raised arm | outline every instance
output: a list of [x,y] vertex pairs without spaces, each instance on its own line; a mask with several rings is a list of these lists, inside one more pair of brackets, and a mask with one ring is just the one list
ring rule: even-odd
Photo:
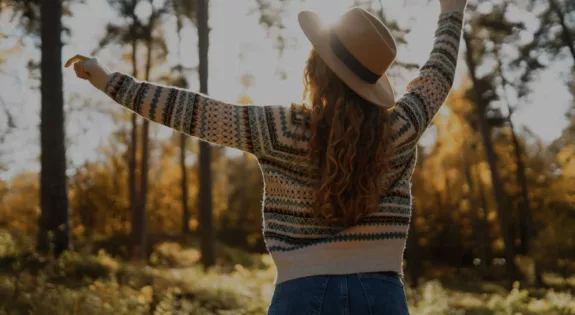
[[139,81],[128,75],[116,72],[110,75],[110,78],[103,91],[116,102],[149,120],[156,122],[181,132],[218,145],[234,148],[247,152],[258,155],[258,143],[254,144],[255,139],[262,139],[261,134],[267,132],[265,121],[265,110],[270,107],[247,105],[240,105],[230,104],[215,100],[205,95],[178,88],[159,85]]
[[393,118],[396,137],[395,139],[396,146],[414,146],[427,128],[446,99],[452,87],[455,73],[462,30],[464,1],[461,1],[463,5],[454,9],[442,7],[443,12],[439,17],[438,25],[435,34],[435,41],[429,59],[420,70],[418,76],[409,83],[406,93],[399,99],[393,113]]

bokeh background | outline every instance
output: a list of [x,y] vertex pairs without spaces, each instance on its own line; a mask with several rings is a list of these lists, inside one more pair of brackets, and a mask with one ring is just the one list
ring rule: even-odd
[[[399,47],[398,58],[389,72],[398,97],[430,53],[439,10],[439,1],[398,0],[0,0],[0,314],[265,314],[273,289],[274,268],[261,236],[262,177],[255,158],[235,150],[209,146],[164,127],[142,121],[63,67],[63,61],[76,54],[95,56],[110,70],[129,73],[140,79],[202,91],[219,100],[244,104],[286,104],[301,101],[303,65],[311,47],[296,24],[299,10],[314,10],[331,23],[352,6],[362,6],[384,21],[395,34]],[[405,258],[406,291],[412,314],[575,314],[575,26],[575,0],[469,0],[455,83],[451,95],[420,143],[418,162],[413,178],[414,209]]]

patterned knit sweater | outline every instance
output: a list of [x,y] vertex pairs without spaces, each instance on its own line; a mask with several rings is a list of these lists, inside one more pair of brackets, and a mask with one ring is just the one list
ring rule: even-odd
[[393,271],[402,274],[402,262],[411,213],[411,178],[416,162],[416,144],[445,100],[452,86],[461,34],[463,14],[457,11],[440,14],[433,48],[429,59],[421,69],[417,77],[409,83],[406,93],[396,103],[392,115],[394,155],[390,161],[390,169],[381,180],[388,183],[386,191],[381,193],[379,211],[366,216],[352,227],[325,223],[311,216],[313,189],[308,173],[301,163],[307,156],[309,134],[296,131],[301,124],[300,117],[288,106],[261,106],[228,104],[195,92],[138,81],[128,75],[115,72],[104,90],[114,101],[150,120],[214,144],[238,149],[252,154],[258,159],[265,183],[263,203],[263,232],[267,247],[277,267],[276,284],[300,277],[323,274],[345,274],[362,272]]

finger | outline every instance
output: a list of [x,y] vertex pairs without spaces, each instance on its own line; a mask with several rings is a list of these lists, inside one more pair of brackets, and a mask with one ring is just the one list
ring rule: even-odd
[[77,54],[77,55],[69,59],[68,60],[65,64],[65,66],[66,68],[75,63],[78,62],[89,60],[91,58],[81,55]]
[[88,60],[91,58],[81,55],[78,54],[68,60],[65,64],[65,67],[68,67],[73,64],[77,62],[86,61],[84,60]]

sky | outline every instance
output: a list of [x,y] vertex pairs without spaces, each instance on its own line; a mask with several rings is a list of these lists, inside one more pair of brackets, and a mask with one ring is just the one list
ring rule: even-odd
[[[243,94],[249,95],[256,104],[287,104],[301,100],[303,65],[311,46],[297,25],[297,13],[302,10],[316,11],[326,22],[333,22],[350,7],[352,0],[295,0],[286,9],[284,34],[288,39],[289,46],[280,57],[266,29],[258,24],[259,14],[248,14],[254,7],[255,0],[211,0],[210,14],[209,95],[223,101],[234,102]],[[39,60],[39,52],[31,38],[25,38],[26,47],[16,54],[10,55],[0,71],[0,97],[9,106],[19,128],[0,149],[0,158],[10,167],[0,177],[9,177],[23,169],[38,170],[40,96],[37,89],[38,81],[30,80],[26,65],[29,59]],[[67,107],[74,109],[67,117],[68,157],[72,165],[80,165],[84,160],[97,158],[97,147],[106,144],[110,132],[116,128],[107,116],[98,112],[102,110],[123,111],[118,106],[84,80],[76,79],[72,70],[64,68],[64,92],[69,104],[77,104],[79,98],[84,107],[80,110],[73,106]],[[541,75],[536,82],[537,89],[516,114],[516,124],[527,126],[546,142],[554,140],[565,126],[564,114],[571,100],[564,83],[569,63],[557,62]],[[401,60],[421,64],[425,62],[431,49],[439,8],[438,1],[404,0],[383,0],[386,15],[397,19],[400,24],[412,28],[407,37],[408,45],[400,47],[398,55]],[[104,0],[86,0],[86,4],[73,5],[73,17],[65,18],[64,23],[72,29],[71,37],[65,39],[66,44],[63,49],[63,61],[76,54],[90,55],[105,32],[105,24],[118,19]],[[197,65],[197,37],[194,27],[187,27],[183,33],[181,49],[182,63],[190,68]],[[118,47],[108,47],[97,55],[101,62],[112,71],[129,71],[130,65],[121,60],[122,50]],[[173,24],[167,22],[163,31],[170,50],[166,66],[152,72],[152,78],[160,76],[168,67],[178,62],[177,36]],[[8,39],[0,39],[0,50],[11,47],[18,36],[17,30],[13,29]],[[396,91],[401,92],[410,78],[390,78]],[[253,74],[253,86],[246,90],[239,81],[244,74]],[[154,129],[152,137],[163,138],[172,133],[166,128],[161,126]],[[460,54],[456,87],[465,74],[466,68]],[[193,74],[190,78],[190,89],[198,89],[198,79]],[[5,30],[11,25],[5,16],[0,21],[0,29]],[[142,5],[137,13],[145,17],[148,10]],[[285,72],[286,80],[278,75],[279,70]],[[425,137],[428,144],[433,141],[433,137]],[[5,121],[0,113],[0,124]]]

